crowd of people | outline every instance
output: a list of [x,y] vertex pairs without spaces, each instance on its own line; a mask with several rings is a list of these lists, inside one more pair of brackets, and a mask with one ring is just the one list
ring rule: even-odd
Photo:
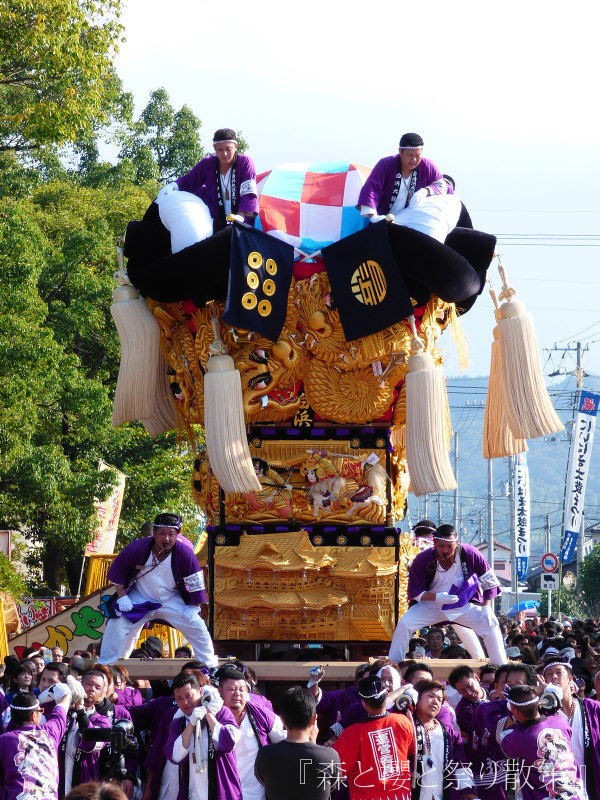
[[[261,678],[241,662],[230,658],[215,668],[195,659],[188,645],[175,652],[183,665],[173,680],[132,681],[123,666],[101,664],[88,652],[65,658],[61,650],[26,652],[23,660],[8,655],[2,680],[0,752],[1,797],[69,800],[141,798],[145,800],[277,800],[343,798],[354,800],[503,800],[514,797],[530,800],[594,800],[600,778],[600,628],[594,621],[548,619],[532,614],[498,618],[508,656],[506,664],[455,665],[444,682],[435,679],[430,659],[467,656],[452,625],[435,624],[411,639],[407,657],[398,663],[384,656],[357,667],[354,683],[343,688],[326,688],[326,669],[311,670],[305,686],[289,686],[272,702],[257,689]],[[156,659],[162,655],[163,642],[151,636],[132,657]]]
[[[181,518],[174,514],[160,514],[143,537],[132,542],[114,559],[108,574],[115,588],[100,654],[81,651],[67,658],[60,647],[25,650],[22,660],[7,656],[0,695],[0,800],[321,800],[595,800],[600,782],[600,657],[600,624],[591,620],[561,620],[520,613],[512,618],[495,615],[493,604],[499,589],[493,570],[477,550],[458,541],[454,527],[423,520],[413,530],[420,549],[409,568],[408,609],[400,619],[387,655],[357,666],[354,683],[339,689],[327,684],[324,668],[311,669],[306,684],[260,693],[260,677],[237,659],[218,660],[199,609],[206,599],[202,571],[190,544],[181,534]],[[163,641],[151,634],[134,650],[143,627],[159,616],[184,633],[188,642],[173,653],[182,666],[170,680],[131,680],[120,658],[156,659],[163,657]],[[442,671],[439,659],[457,660]],[[465,659],[483,657],[480,667]]]

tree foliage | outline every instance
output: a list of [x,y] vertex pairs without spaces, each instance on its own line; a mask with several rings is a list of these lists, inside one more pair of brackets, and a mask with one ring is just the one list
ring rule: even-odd
[[[42,554],[42,576],[29,586],[29,592],[55,590],[64,581],[76,590],[83,551],[95,528],[95,501],[107,498],[115,482],[114,471],[97,469],[101,460],[127,474],[118,546],[137,536],[143,523],[165,509],[183,514],[189,532],[197,529],[197,512],[189,486],[194,454],[171,433],[151,440],[140,424],[126,424],[115,430],[110,424],[111,408],[120,357],[118,336],[110,314],[117,241],[129,220],[141,217],[162,180],[169,180],[189,170],[202,155],[199,121],[187,106],[175,112],[164,89],[156,90],[137,121],[133,122],[133,98],[122,91],[110,63],[120,36],[120,0],[12,0],[0,8],[0,193],[3,197],[0,213],[0,512],[0,526],[16,530]],[[105,120],[119,117],[121,156],[116,164],[101,162],[98,135]],[[17,594],[21,589],[9,576],[0,558],[0,585]]]
[[582,600],[585,605],[589,615],[595,617],[600,617],[600,545],[597,544],[585,558],[581,565],[578,577],[578,587]]
[[120,22],[121,0],[10,0],[2,4],[0,15],[0,149],[28,150],[50,143],[59,145],[77,138],[91,129],[94,122],[108,118],[120,91],[120,83],[112,64],[121,32]]
[[118,137],[121,143],[120,158],[129,161],[135,166],[135,182],[152,179],[157,179],[162,182],[172,180],[188,171],[204,155],[200,140],[200,121],[186,105],[175,112],[165,88],[159,88],[151,93],[149,101],[142,111],[138,120],[123,127]]
[[40,185],[28,201],[7,201],[0,215],[0,279],[5,290],[0,297],[0,387],[0,520],[4,526],[21,530],[32,542],[44,544],[44,584],[52,589],[67,578],[75,589],[83,550],[94,528],[94,499],[104,499],[114,484],[114,473],[97,469],[101,458],[128,474],[122,529],[125,539],[135,536],[144,522],[166,506],[193,517],[189,480],[191,456],[176,443],[174,433],[152,440],[139,425],[127,425],[115,431],[110,425],[111,401],[119,365],[119,341],[109,311],[116,262],[115,243],[130,218],[141,216],[150,199],[142,189],[129,184],[116,191],[107,187],[92,189],[67,180]]

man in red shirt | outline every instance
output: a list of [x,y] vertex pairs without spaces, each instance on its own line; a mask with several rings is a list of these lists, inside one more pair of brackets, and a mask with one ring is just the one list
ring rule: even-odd
[[369,717],[367,721],[356,723],[345,729],[334,745],[347,778],[350,800],[379,800],[384,797],[396,800],[411,800],[411,777],[409,760],[413,757],[415,748],[414,727],[404,715],[387,713],[387,691],[378,677],[366,677],[359,684],[359,696]]

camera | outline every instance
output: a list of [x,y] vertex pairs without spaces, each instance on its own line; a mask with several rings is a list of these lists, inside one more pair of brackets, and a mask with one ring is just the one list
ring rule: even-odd
[[107,742],[107,746],[102,748],[100,756],[100,774],[102,778],[121,782],[127,779],[136,782],[136,777],[129,774],[125,764],[125,754],[137,751],[138,743],[135,735],[133,723],[126,719],[115,720],[112,728],[95,728],[91,727],[80,729],[80,734],[83,740],[97,742]]

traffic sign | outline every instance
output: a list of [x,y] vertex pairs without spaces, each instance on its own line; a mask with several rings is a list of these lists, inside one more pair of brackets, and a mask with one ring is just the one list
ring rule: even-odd
[[559,576],[555,573],[546,573],[541,575],[541,582],[540,586],[541,590],[559,590]]
[[543,572],[548,573],[553,573],[557,571],[559,567],[559,558],[555,553],[549,552],[542,556],[541,563],[541,568]]

